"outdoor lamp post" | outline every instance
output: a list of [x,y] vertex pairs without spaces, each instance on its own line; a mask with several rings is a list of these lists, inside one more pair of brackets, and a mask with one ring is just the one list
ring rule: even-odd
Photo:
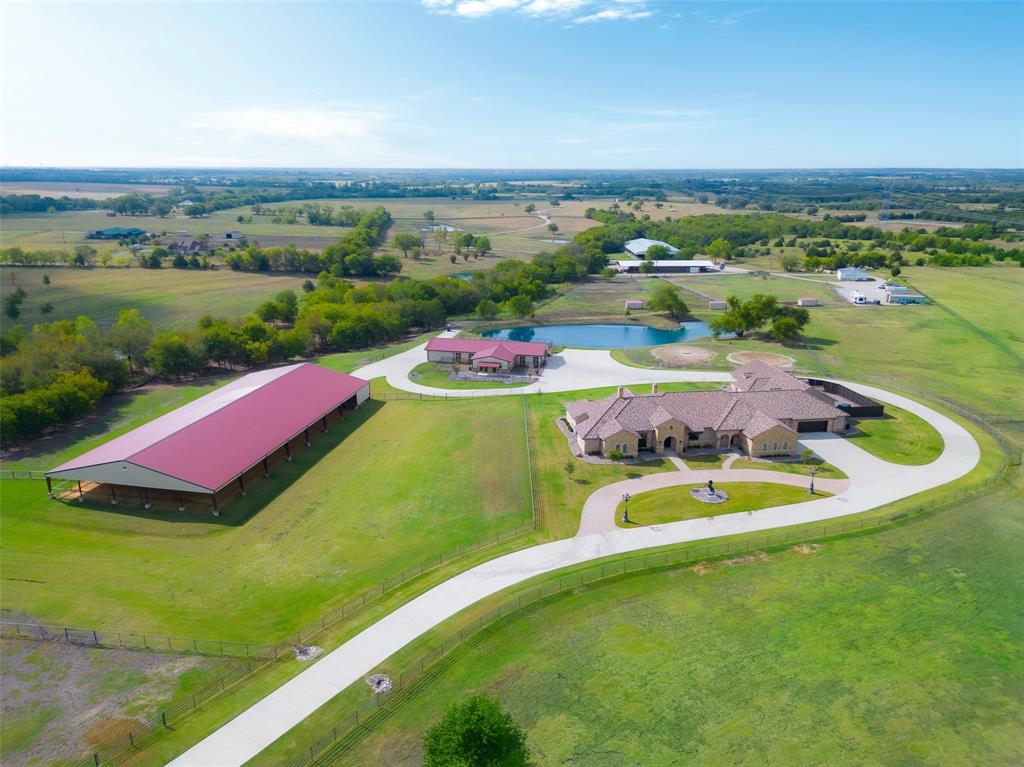
[[624,503],[624,508],[622,518],[622,522],[625,524],[629,523],[628,510],[628,503],[632,496],[628,493],[622,494],[622,499]]
[[813,495],[815,491],[814,484],[814,477],[819,470],[817,466],[812,466],[810,470],[811,477],[808,492],[809,494]]

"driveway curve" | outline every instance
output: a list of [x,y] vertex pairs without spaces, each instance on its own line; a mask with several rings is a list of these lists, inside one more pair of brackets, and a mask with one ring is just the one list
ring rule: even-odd
[[[929,422],[944,439],[944,452],[929,465],[913,467],[885,463],[833,433],[804,435],[802,442],[851,477],[848,489],[832,497],[755,511],[689,520],[629,530],[617,529],[577,536],[540,545],[501,556],[450,578],[400,607],[338,647],[171,762],[172,767],[240,767],[343,690],[382,664],[386,659],[430,629],[478,601],[528,579],[566,567],[622,553],[728,535],[760,531],[798,524],[820,521],[866,511],[953,481],[969,472],[980,460],[980,449],[970,433],[948,417],[916,401],[875,387],[846,383],[854,389],[907,410]],[[548,392],[621,383],[645,383],[642,370],[619,365],[609,358],[596,367],[610,373],[617,365],[625,375],[622,380],[588,378],[565,388],[545,388]],[[422,360],[422,346],[410,357],[408,352],[355,371],[362,377],[388,376],[412,369],[408,359]],[[676,371],[649,371],[666,375],[645,380],[724,380],[723,374]],[[587,352],[578,359],[595,361],[602,352]],[[522,394],[522,389],[490,391],[486,394]],[[407,378],[401,387],[410,390]]]
[[[701,485],[712,479],[716,484],[744,482],[772,483],[807,488],[810,477],[801,475],[768,470],[746,469],[730,470],[713,470],[666,471],[625,480],[601,487],[589,496],[584,505],[577,535],[585,535],[615,531],[619,528],[615,521],[617,508],[623,494],[628,493],[632,496],[660,489],[688,485]],[[816,487],[831,494],[841,493],[849,488],[850,480],[817,478],[815,482]]]
[[[653,370],[628,366],[614,360],[607,350],[567,349],[551,358],[539,382],[521,387],[470,389],[446,389],[421,385],[408,378],[412,369],[426,360],[425,343],[408,350],[357,369],[353,374],[365,379],[384,377],[392,387],[413,393],[456,398],[570,391],[607,386],[632,386],[664,382],[726,382],[731,380],[728,373],[719,371]],[[453,333],[441,333],[439,337],[454,337]]]

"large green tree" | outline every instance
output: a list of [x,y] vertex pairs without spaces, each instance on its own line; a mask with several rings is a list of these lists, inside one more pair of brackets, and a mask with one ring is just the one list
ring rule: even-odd
[[661,283],[652,293],[647,303],[648,308],[658,311],[664,311],[674,318],[681,320],[689,315],[689,310],[682,298],[679,288],[669,283]]
[[451,704],[439,722],[431,727],[423,737],[424,767],[528,767],[530,760],[524,732],[494,698],[483,695],[476,695],[461,703]]
[[130,371],[134,372],[136,363],[145,359],[145,355],[152,341],[154,333],[151,323],[136,308],[128,308],[120,311],[116,322],[111,329],[108,335],[108,339],[112,347],[121,353],[128,362]]
[[397,248],[402,251],[404,257],[408,257],[410,250],[422,246],[422,241],[419,236],[411,232],[398,232],[393,239],[393,245]]

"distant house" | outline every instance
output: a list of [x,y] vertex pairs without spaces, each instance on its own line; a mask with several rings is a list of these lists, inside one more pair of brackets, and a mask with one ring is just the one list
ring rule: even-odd
[[639,260],[618,260],[613,262],[613,269],[621,273],[638,273],[642,264],[649,263],[654,273],[704,273],[720,271],[719,267],[711,261],[703,260],[653,260],[649,261]]
[[548,344],[537,342],[525,342],[491,339],[464,339],[435,337],[426,344],[427,359],[432,362],[468,365],[473,370],[488,372],[506,372],[512,369],[521,367],[537,369],[544,365],[549,354]]
[[723,300],[709,300],[708,305],[708,310],[726,310],[728,306],[727,302]]
[[819,305],[817,298],[811,297],[803,297],[798,299],[797,304],[800,307],[815,307]]
[[642,300],[625,300],[625,310],[639,310],[643,309],[644,304]]
[[207,243],[203,240],[196,239],[188,236],[186,232],[186,236],[177,238],[168,245],[168,250],[172,253],[179,253],[188,255],[206,252],[208,248]]
[[624,249],[630,254],[638,258],[645,258],[649,248],[653,246],[660,246],[665,248],[670,255],[675,255],[679,253],[679,250],[665,242],[643,238],[638,238],[625,242]]
[[870,279],[867,273],[864,269],[852,267],[838,268],[836,272],[838,281],[866,281]]
[[138,227],[110,227],[94,231],[87,234],[88,239],[114,240],[118,239],[140,237],[146,234],[145,230]]
[[231,240],[236,241],[243,238],[244,236],[240,230],[231,230],[224,233],[222,238],[225,240]]

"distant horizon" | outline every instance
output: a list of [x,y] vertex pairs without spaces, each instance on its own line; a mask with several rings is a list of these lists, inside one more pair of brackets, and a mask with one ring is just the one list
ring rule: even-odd
[[0,173],[6,170],[53,170],[141,171],[148,170],[300,171],[357,172],[392,171],[443,171],[458,172],[462,171],[592,173],[596,172],[627,173],[658,172],[662,173],[709,172],[786,172],[809,171],[848,172],[853,171],[946,172],[962,171],[973,172],[995,171],[1024,173],[1024,166],[844,166],[732,167],[725,166],[689,167],[658,167],[654,166],[620,167],[552,167],[462,166],[326,166],[304,165],[114,165],[83,164],[41,165],[0,165]]

